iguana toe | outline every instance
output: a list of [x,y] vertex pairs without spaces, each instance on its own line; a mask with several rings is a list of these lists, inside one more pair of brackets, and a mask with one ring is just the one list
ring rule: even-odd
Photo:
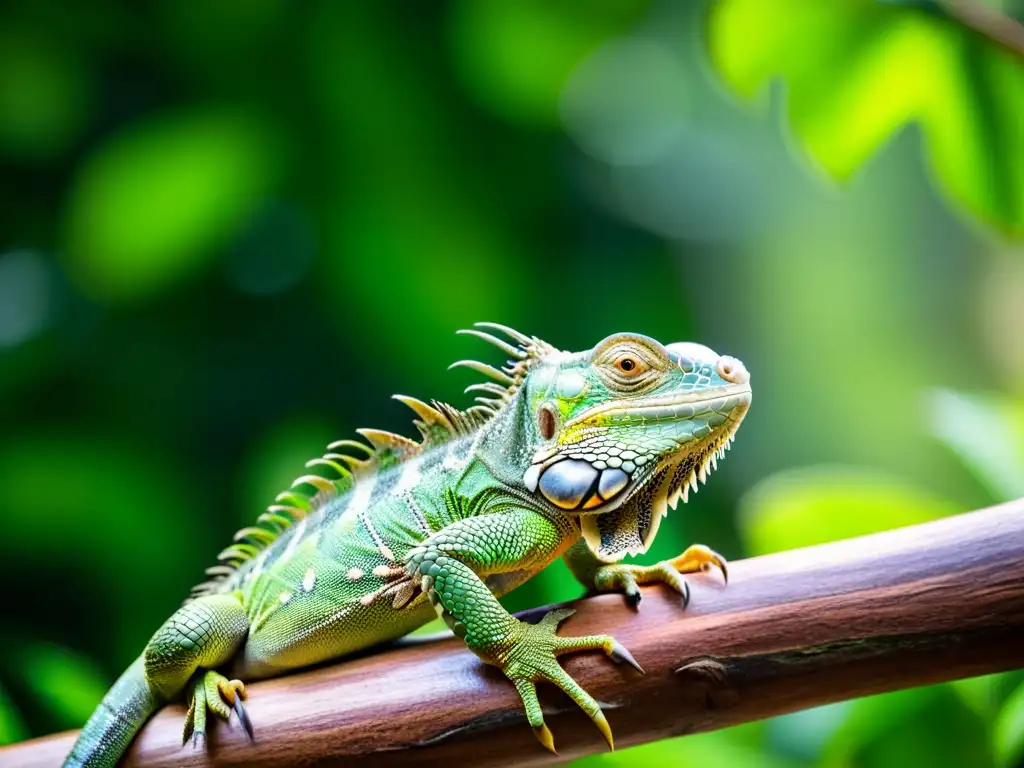
[[229,720],[233,710],[251,740],[253,736],[252,725],[242,704],[242,700],[246,695],[244,683],[239,680],[230,680],[223,675],[213,670],[204,670],[197,675],[193,684],[193,693],[185,720],[183,735],[183,746],[189,746],[195,750],[205,749],[206,736],[207,713],[211,712],[225,720]]
[[594,583],[599,592],[621,591],[634,608],[638,607],[641,599],[639,585],[662,583],[670,587],[681,595],[684,608],[688,607],[690,599],[690,587],[681,574],[698,572],[718,568],[726,582],[728,581],[728,569],[726,559],[707,547],[702,545],[693,545],[677,557],[649,566],[643,566],[627,564],[613,564],[602,566],[595,576]]
[[600,731],[610,748],[614,750],[614,741],[609,724],[598,703],[560,666],[557,657],[567,653],[586,650],[602,650],[615,662],[629,664],[639,671],[643,670],[626,648],[609,635],[596,635],[577,637],[561,637],[556,634],[557,624],[574,613],[569,609],[559,609],[550,612],[536,625],[521,623],[517,629],[518,636],[509,649],[492,663],[497,663],[514,684],[521,697],[528,720],[538,740],[547,749],[556,752],[552,735],[544,720],[536,690],[536,682],[547,682],[556,685],[584,710]]
[[708,571],[712,568],[717,568],[721,571],[724,581],[728,583],[728,567],[726,559],[711,549],[703,545],[695,544],[686,549],[682,554],[667,562],[680,573],[694,573],[700,571]]

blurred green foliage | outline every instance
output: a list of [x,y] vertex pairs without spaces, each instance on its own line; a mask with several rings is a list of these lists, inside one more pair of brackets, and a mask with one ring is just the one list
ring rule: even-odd
[[[329,441],[364,425],[408,432],[408,417],[386,395],[393,391],[462,403],[467,378],[443,369],[476,349],[453,331],[481,318],[509,323],[566,348],[583,349],[615,330],[637,330],[668,341],[691,338],[743,359],[753,373],[757,398],[735,448],[707,488],[667,520],[649,558],[668,556],[699,540],[734,558],[910,524],[1024,494],[1024,254],[1010,238],[1024,229],[1024,75],[1022,59],[946,17],[941,4],[722,0],[714,4],[645,0],[549,3],[456,0],[436,7],[246,0],[51,3],[11,0],[0,9],[0,431],[0,575],[12,595],[0,622],[0,744],[77,725],[237,528],[246,524]],[[740,766],[1024,766],[1024,678],[1016,672],[837,704],[720,732],[679,738],[579,762],[612,766],[696,762]],[[575,597],[582,591],[559,562],[505,600],[512,610]],[[1021,5],[1001,1],[995,9],[1020,16]]]
[[710,55],[724,76],[742,93],[751,97],[770,76],[783,74],[789,87],[787,109],[794,131],[810,152],[828,171],[843,179],[853,174],[897,129],[913,120],[923,129],[930,160],[940,182],[961,204],[1019,237],[1024,235],[1024,75],[1019,54],[995,44],[940,13],[925,13],[898,4],[855,0],[726,0],[714,6],[709,26]]

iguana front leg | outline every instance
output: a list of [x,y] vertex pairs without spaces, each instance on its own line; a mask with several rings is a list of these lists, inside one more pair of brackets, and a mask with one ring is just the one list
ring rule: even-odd
[[614,743],[609,725],[597,702],[562,669],[556,657],[574,651],[601,649],[616,662],[624,661],[640,669],[628,651],[610,636],[561,637],[556,634],[557,624],[572,614],[572,610],[554,610],[533,626],[510,616],[480,578],[495,573],[506,573],[527,569],[538,569],[558,555],[575,532],[568,520],[563,526],[531,511],[512,511],[462,519],[437,533],[409,553],[408,571],[421,579],[422,587],[449,626],[482,660],[501,669],[514,684],[523,701],[527,717],[542,745],[555,752],[552,735],[545,723],[535,688],[537,682],[552,682],[570,696],[594,721],[611,747]]
[[622,592],[631,605],[638,606],[641,600],[640,585],[662,582],[681,594],[685,608],[689,601],[689,587],[682,575],[707,570],[715,566],[721,571],[724,579],[729,579],[726,559],[704,545],[692,545],[677,557],[649,566],[616,563],[612,564],[604,563],[593,555],[585,541],[581,537],[564,555],[565,562],[578,580],[586,587],[601,592]]

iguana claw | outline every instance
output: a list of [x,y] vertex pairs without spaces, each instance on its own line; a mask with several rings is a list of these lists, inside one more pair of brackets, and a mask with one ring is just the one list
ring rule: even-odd
[[190,744],[193,749],[203,749],[206,741],[206,719],[208,710],[228,721],[233,709],[250,739],[254,738],[252,726],[241,700],[246,696],[245,685],[239,680],[230,680],[223,675],[213,670],[206,670],[199,673],[195,679],[192,698],[186,716],[182,740],[183,746]]
[[632,607],[637,608],[641,600],[640,584],[663,583],[669,586],[681,595],[684,608],[688,607],[690,599],[690,588],[682,574],[709,570],[716,566],[722,573],[727,584],[728,578],[727,561],[708,547],[701,545],[693,545],[680,555],[670,560],[663,561],[651,566],[616,564],[601,566],[594,578],[595,587],[599,592],[621,591]]
[[234,701],[233,708],[237,716],[239,721],[246,733],[250,741],[254,741],[254,730],[250,719],[242,702],[242,696],[237,696]]
[[536,625],[520,623],[511,647],[491,662],[500,667],[514,684],[523,702],[527,717],[539,742],[550,751],[557,754],[551,732],[545,723],[536,690],[536,682],[547,682],[556,685],[584,710],[595,724],[608,744],[610,749],[614,749],[614,741],[610,726],[598,703],[560,666],[557,657],[570,652],[601,649],[616,663],[626,663],[642,673],[642,669],[627,649],[609,635],[598,635],[575,637],[563,637],[556,634],[557,625],[575,612],[570,609],[558,609],[550,612]]

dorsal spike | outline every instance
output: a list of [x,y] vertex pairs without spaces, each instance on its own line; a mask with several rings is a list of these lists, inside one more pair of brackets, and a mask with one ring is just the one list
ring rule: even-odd
[[307,510],[302,507],[288,505],[274,504],[267,507],[267,512],[274,513],[283,513],[289,516],[294,520],[300,519],[307,514]]
[[257,521],[259,524],[276,526],[280,532],[291,526],[294,518],[287,517],[276,513],[268,511],[258,516]]
[[457,334],[462,335],[472,335],[494,345],[511,357],[518,360],[524,359],[528,354],[522,349],[515,347],[500,339],[488,333],[472,329],[457,330]]
[[347,463],[352,457],[348,455],[341,454],[329,452],[329,453],[324,454],[322,458],[337,462]]
[[365,474],[372,471],[377,465],[377,460],[375,456],[364,460],[355,459],[351,456],[348,460],[348,465],[352,474],[357,476]]
[[[282,503],[293,507],[297,507],[302,514],[309,509],[309,503],[308,498],[291,489],[289,489],[278,494],[275,498],[275,502]],[[271,507],[268,509],[275,509],[275,507]]]
[[[206,568],[204,572],[207,576],[216,578],[216,577],[229,575],[235,570],[232,567],[224,565],[217,565]],[[204,585],[198,585],[193,589],[199,589]]]
[[361,435],[368,440],[377,451],[390,449],[400,456],[415,452],[419,447],[416,442],[408,438],[388,431],[366,428],[355,430]]
[[340,464],[335,460],[332,459],[336,456],[342,461],[346,460],[344,456],[331,454],[326,456],[312,459],[306,462],[304,466],[307,468],[312,468],[318,466],[325,466],[337,473],[339,477],[348,477],[350,473],[347,467]]
[[224,549],[218,556],[218,560],[222,561],[231,559],[241,556],[244,560],[255,556],[260,551],[256,546],[244,543],[235,543]]
[[473,327],[482,328],[486,328],[504,333],[509,337],[521,345],[529,345],[535,341],[524,334],[509,327],[501,324],[489,322],[476,322]]
[[450,421],[441,410],[420,400],[409,396],[396,394],[392,397],[410,408],[420,419],[427,427],[442,428],[450,433],[454,430]]
[[330,492],[335,491],[335,486],[331,481],[317,475],[302,475],[293,482],[291,487],[294,488],[304,484],[312,486],[321,491]]
[[484,392],[495,395],[503,399],[507,397],[509,389],[501,386],[493,382],[484,382],[467,386],[463,391],[468,394],[475,391]]
[[250,526],[243,528],[236,533],[233,538],[233,542],[240,542],[247,538],[251,538],[256,542],[264,545],[274,540],[276,536],[273,532],[261,527]]
[[468,360],[460,360],[449,366],[449,370],[459,367],[466,367],[503,384],[510,386],[517,382],[505,372],[478,361]]
[[331,443],[327,446],[327,450],[332,451],[336,451],[345,448],[356,449],[363,453],[367,456],[372,457],[373,453],[372,449],[364,443],[356,440],[346,439],[342,439]]
[[488,381],[470,385],[465,391],[481,394],[470,408],[461,410],[435,400],[429,403],[403,395],[393,396],[416,413],[414,424],[423,437],[423,443],[383,430],[365,429],[358,431],[369,444],[348,438],[329,443],[325,454],[306,463],[307,468],[316,468],[317,474],[305,474],[295,480],[291,488],[278,494],[275,500],[256,520],[256,525],[244,528],[235,535],[235,543],[220,553],[219,562],[206,572],[207,580],[192,589],[193,597],[238,587],[247,576],[237,574],[280,537],[292,535],[297,522],[311,516],[314,525],[324,518],[313,515],[332,499],[348,492],[373,473],[428,450],[434,449],[454,438],[474,434],[513,400],[531,365],[556,350],[545,342],[496,323],[480,322],[472,329],[460,331],[463,335],[475,336],[497,347],[508,359],[504,365],[497,367],[473,360],[460,360],[450,367],[467,367],[486,377]]
[[323,457],[339,463],[345,468],[345,477],[350,477],[368,464],[372,463],[374,459],[360,459],[351,455],[330,453]]
[[465,411],[460,410],[446,403],[435,402],[435,405],[444,413],[453,426],[453,434],[459,435],[468,434],[474,430],[479,424],[475,415]]

